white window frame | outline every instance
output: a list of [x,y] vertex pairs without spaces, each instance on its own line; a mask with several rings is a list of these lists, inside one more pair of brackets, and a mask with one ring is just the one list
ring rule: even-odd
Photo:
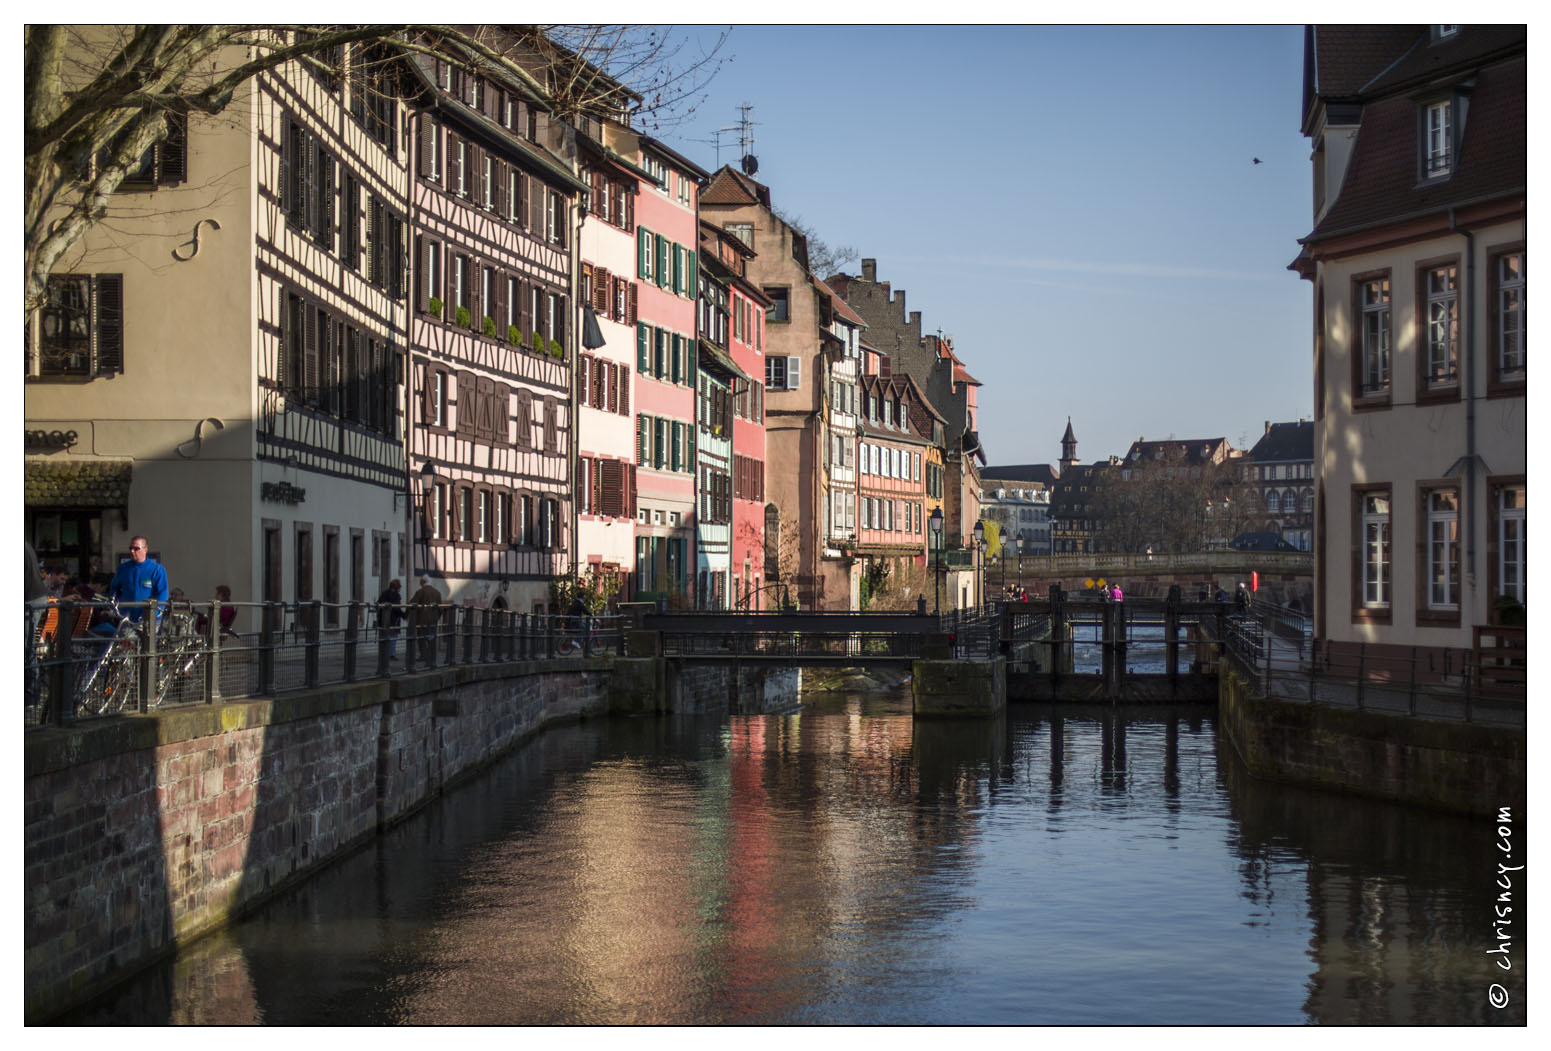
[[1453,157],[1453,100],[1442,100],[1428,105],[1425,112],[1424,169],[1424,178],[1429,179],[1446,177],[1451,173]]
[[[1525,300],[1526,278],[1526,252],[1520,250],[1496,256],[1497,286],[1495,309],[1497,313],[1497,364],[1499,377],[1505,379],[1520,379],[1526,371],[1526,321]],[[1514,271],[1509,269],[1509,262],[1517,260]]]
[[1361,514],[1361,606],[1371,609],[1389,609],[1391,604],[1392,575],[1391,518],[1391,498],[1388,491],[1368,491],[1361,494],[1362,505]]
[[[1526,557],[1527,487],[1520,485],[1500,487],[1495,496],[1497,505],[1498,593],[1510,596],[1522,604],[1526,595]],[[1514,506],[1507,506],[1509,493],[1518,494]]]
[[1388,276],[1362,281],[1360,288],[1362,321],[1361,330],[1361,384],[1360,395],[1380,394],[1389,391],[1391,380],[1391,358],[1392,336],[1391,309],[1391,282]]
[[1429,388],[1457,386],[1458,380],[1458,277],[1457,265],[1452,263],[1428,269],[1425,273],[1427,362],[1426,367],[1426,383]]
[[1427,523],[1426,556],[1427,605],[1430,610],[1459,611],[1459,582],[1455,577],[1459,551],[1459,505],[1457,489],[1439,489],[1426,492]]

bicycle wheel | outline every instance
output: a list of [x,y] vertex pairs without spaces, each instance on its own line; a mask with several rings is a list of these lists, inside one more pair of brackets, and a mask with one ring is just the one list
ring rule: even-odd
[[190,686],[198,687],[198,680],[194,673],[204,655],[203,642],[197,636],[186,636],[177,641],[173,650],[160,658],[158,662],[160,670],[157,688],[150,705],[153,709],[169,702],[182,703],[187,700],[185,694]]
[[138,709],[139,656],[138,631],[132,623],[124,622],[92,676],[90,688],[83,691],[81,708],[89,715],[105,715]]

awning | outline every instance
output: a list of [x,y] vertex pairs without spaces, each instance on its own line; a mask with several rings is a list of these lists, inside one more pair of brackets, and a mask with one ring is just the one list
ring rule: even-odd
[[126,461],[74,460],[49,460],[29,459],[24,462],[24,499],[26,507],[58,507],[127,508],[133,463]]

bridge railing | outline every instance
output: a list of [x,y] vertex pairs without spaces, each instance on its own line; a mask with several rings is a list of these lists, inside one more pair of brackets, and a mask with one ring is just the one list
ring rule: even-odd
[[920,658],[928,652],[927,638],[951,632],[957,622],[919,613],[769,610],[765,611],[693,611],[647,614],[639,620],[642,629],[659,637],[662,655],[676,658],[738,660],[785,660],[814,663],[902,662]]
[[[116,626],[111,604],[63,601],[29,605],[25,611],[24,725],[33,726],[275,694],[327,685],[389,678],[429,668],[622,653],[624,633],[623,618],[548,616],[449,604],[398,607],[399,617],[373,603],[148,603],[138,606],[139,622]],[[108,624],[104,634],[92,629],[93,620]]]
[[1245,617],[1233,618],[1225,643],[1226,657],[1255,694],[1284,701],[1378,711],[1421,718],[1522,726],[1526,719],[1526,696],[1523,686],[1484,674],[1476,653],[1466,649],[1377,645],[1325,641],[1308,634],[1292,637],[1286,612],[1254,605]]

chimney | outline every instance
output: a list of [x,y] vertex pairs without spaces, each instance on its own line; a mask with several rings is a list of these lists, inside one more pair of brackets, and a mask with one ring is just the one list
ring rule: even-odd
[[876,283],[876,260],[871,258],[865,258],[861,260],[862,274],[862,279],[868,282]]
[[1269,434],[1271,427],[1270,421],[1265,421],[1265,434]]

